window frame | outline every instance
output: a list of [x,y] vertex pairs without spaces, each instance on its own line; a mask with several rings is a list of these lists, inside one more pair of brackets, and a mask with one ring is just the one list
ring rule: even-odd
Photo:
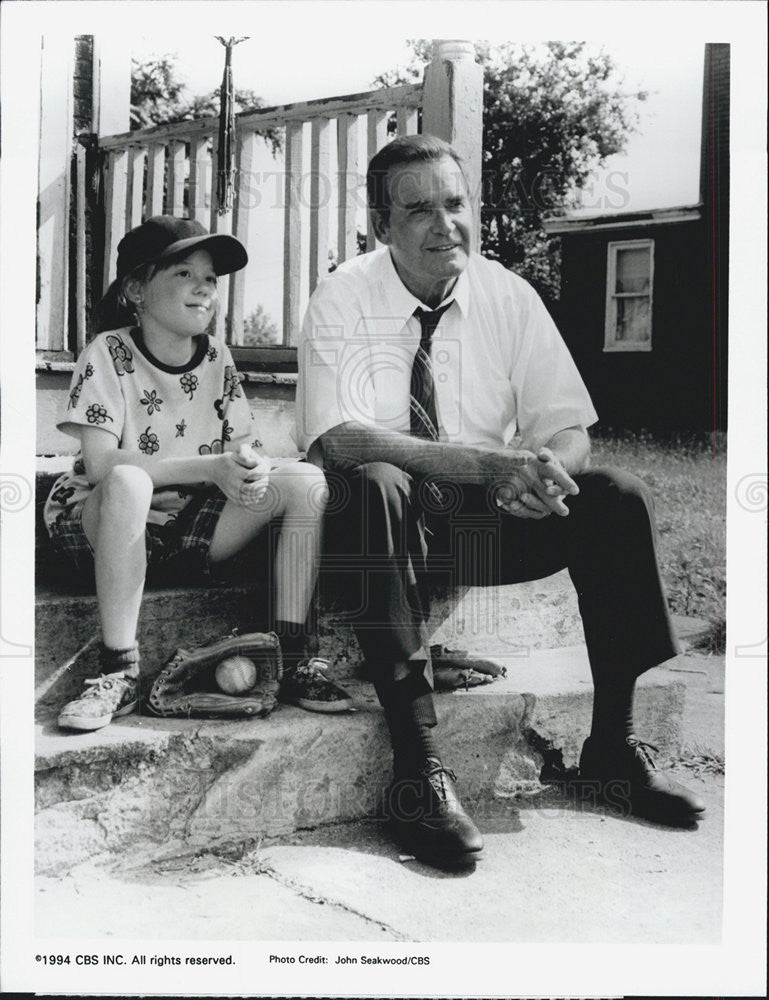
[[[611,241],[607,244],[607,266],[604,344],[603,353],[634,352],[652,352],[653,316],[654,261],[654,238],[649,238],[631,240]],[[617,267],[618,250],[649,248],[649,293],[616,293]],[[638,341],[626,342],[617,340],[617,301],[621,298],[649,298],[649,341]]]

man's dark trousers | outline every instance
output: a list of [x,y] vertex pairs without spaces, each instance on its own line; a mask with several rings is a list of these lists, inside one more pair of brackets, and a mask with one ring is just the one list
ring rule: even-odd
[[377,462],[327,473],[331,492],[326,528],[322,582],[331,574],[343,577],[347,603],[370,676],[380,685],[423,676],[426,691],[432,686],[427,633],[430,583],[481,586],[507,584],[538,579],[567,568],[577,593],[594,684],[611,684],[619,678],[632,679],[678,653],[656,559],[653,501],[646,485],[631,473],[600,467],[575,476],[580,495],[566,498],[569,516],[550,515],[540,520],[518,518],[498,510],[492,491],[448,476],[430,480],[441,494],[440,502],[428,483],[418,481],[392,465]]

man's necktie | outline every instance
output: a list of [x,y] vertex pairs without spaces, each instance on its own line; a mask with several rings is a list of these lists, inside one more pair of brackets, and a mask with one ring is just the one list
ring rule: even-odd
[[410,435],[434,440],[438,440],[438,425],[431,357],[432,337],[442,315],[452,303],[448,302],[435,311],[426,311],[420,308],[415,309],[415,315],[419,318],[421,326],[421,338],[412,366],[410,389]]

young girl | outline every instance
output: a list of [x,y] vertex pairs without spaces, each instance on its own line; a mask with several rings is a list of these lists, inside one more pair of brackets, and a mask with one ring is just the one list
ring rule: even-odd
[[280,698],[320,712],[349,708],[350,697],[324,677],[322,660],[303,661],[306,643],[305,622],[316,578],[321,528],[327,494],[323,473],[312,464],[285,461],[276,468],[252,449],[251,414],[228,348],[205,334],[217,306],[217,276],[244,268],[248,255],[238,240],[225,234],[210,235],[195,221],[158,215],[129,232],[118,245],[117,277],[100,306],[99,334],[82,353],[75,370],[66,409],[57,427],[81,440],[73,471],[57,479],[43,513],[53,546],[69,558],[77,572],[94,572],[102,628],[101,677],[87,681],[83,694],[63,708],[58,720],[61,727],[93,731],[134,710],[138,704],[140,667],[136,631],[147,566],[208,574],[213,566],[235,555],[277,518],[282,518],[275,558],[274,620],[271,624],[280,638],[285,669]]

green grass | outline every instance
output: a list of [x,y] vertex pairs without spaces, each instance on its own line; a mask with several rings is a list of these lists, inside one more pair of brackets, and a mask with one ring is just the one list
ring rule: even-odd
[[712,649],[719,652],[725,640],[725,603],[726,581],[725,556],[726,521],[726,438],[724,434],[702,434],[661,438],[645,432],[604,432],[593,434],[592,465],[617,465],[640,476],[654,493],[658,532],[658,556],[671,610],[677,614],[703,618],[711,625]]

